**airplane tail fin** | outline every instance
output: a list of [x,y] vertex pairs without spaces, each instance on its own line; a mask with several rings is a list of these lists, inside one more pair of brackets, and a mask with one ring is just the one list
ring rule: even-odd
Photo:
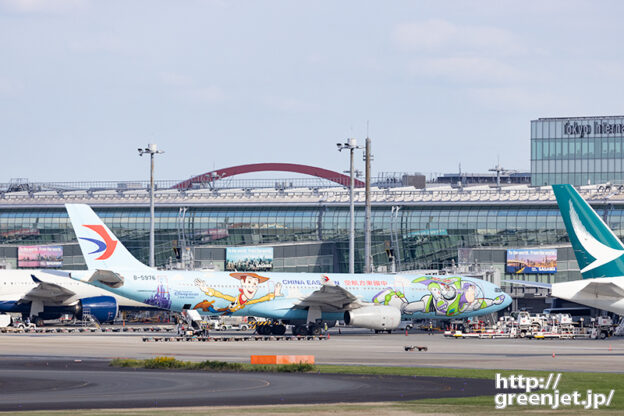
[[94,270],[106,270],[151,269],[137,260],[123,245],[90,207],[84,204],[65,204],[66,208],[88,268]]
[[571,185],[552,185],[553,190],[582,275],[584,279],[591,278],[624,276],[624,261],[622,257],[624,253],[624,245],[599,216]]

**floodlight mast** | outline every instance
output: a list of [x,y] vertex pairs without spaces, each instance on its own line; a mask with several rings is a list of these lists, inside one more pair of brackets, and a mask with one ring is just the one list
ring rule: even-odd
[[357,142],[355,138],[349,138],[346,143],[337,143],[338,151],[349,150],[350,154],[350,187],[349,185],[350,193],[350,222],[349,245],[349,273],[354,274],[354,248],[355,244],[354,239],[355,231],[354,208],[354,200],[353,196],[354,188],[354,150],[363,147],[357,146]]
[[148,147],[143,149],[139,148],[138,151],[139,155],[148,154],[150,155],[150,228],[149,255],[149,267],[155,267],[155,263],[154,248],[155,244],[154,231],[154,225],[155,221],[154,214],[154,155],[164,153],[164,151],[158,149],[157,144],[148,144]]

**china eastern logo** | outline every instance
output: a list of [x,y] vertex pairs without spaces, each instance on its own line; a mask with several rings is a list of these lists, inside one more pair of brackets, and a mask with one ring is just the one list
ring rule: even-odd
[[98,246],[96,250],[87,254],[95,254],[103,252],[101,256],[94,260],[105,260],[111,257],[117,245],[117,241],[113,240],[102,225],[82,225],[85,227],[90,229],[95,232],[101,237],[103,241],[96,239],[80,237],[80,239],[92,242]]

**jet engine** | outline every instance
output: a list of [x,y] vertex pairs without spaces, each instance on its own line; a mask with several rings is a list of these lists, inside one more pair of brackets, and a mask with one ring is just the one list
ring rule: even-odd
[[76,317],[79,319],[83,319],[83,314],[89,314],[97,319],[101,323],[113,321],[117,315],[118,309],[118,305],[115,298],[110,296],[98,296],[96,297],[84,298],[79,300],[76,309]]
[[348,311],[344,315],[344,320],[347,325],[349,325],[377,330],[390,330],[398,328],[401,321],[401,314],[400,310],[389,306],[381,305],[375,306],[368,306]]

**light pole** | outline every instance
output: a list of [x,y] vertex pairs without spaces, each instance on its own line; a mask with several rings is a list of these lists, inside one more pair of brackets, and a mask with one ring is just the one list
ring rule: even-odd
[[365,143],[365,153],[364,157],[365,163],[365,221],[364,246],[365,264],[364,273],[372,273],[371,240],[371,202],[370,193],[371,171],[371,139],[367,137]]
[[354,274],[354,248],[355,244],[354,240],[355,230],[354,207],[354,200],[353,196],[354,188],[354,150],[362,147],[357,145],[357,142],[355,138],[349,138],[346,143],[337,143],[338,152],[347,149],[350,151],[350,223],[349,250],[349,273]]
[[155,267],[154,250],[154,244],[155,246],[154,237],[154,166],[154,155],[164,153],[164,151],[158,149],[156,144],[148,144],[148,147],[143,149],[139,148],[138,151],[140,156],[143,156],[143,154],[150,154],[150,231],[149,254],[149,267]]

